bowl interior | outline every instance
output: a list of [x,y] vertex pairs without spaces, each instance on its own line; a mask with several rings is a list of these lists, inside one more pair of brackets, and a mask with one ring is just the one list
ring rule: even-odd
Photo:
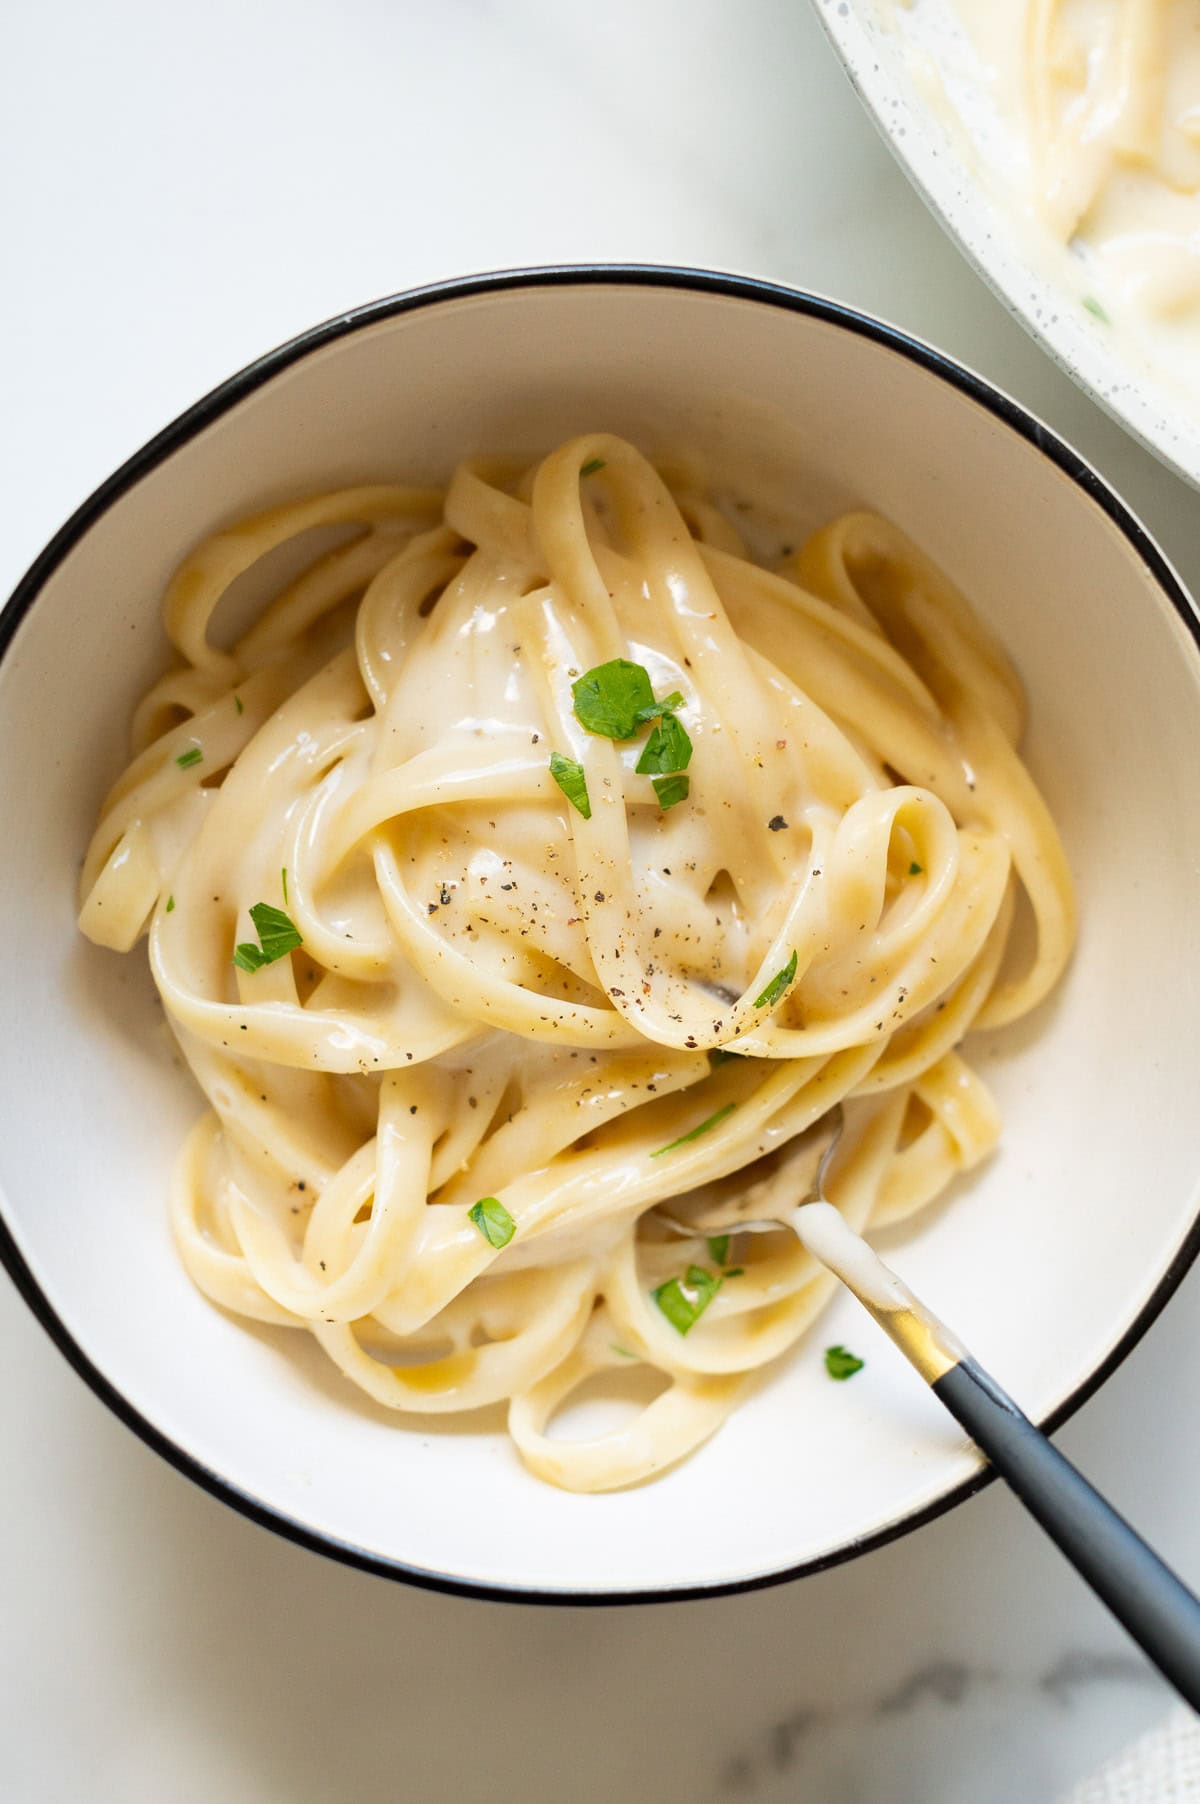
[[[1142,339],[1097,320],[1084,305],[1090,282],[1085,265],[1037,223],[1022,216],[1017,202],[993,178],[993,171],[1013,162],[986,70],[971,53],[952,0],[924,0],[920,6],[898,8],[891,0],[849,6],[838,0],[819,0],[816,10],[870,115],[914,185],[978,270],[1030,332],[1099,405],[1186,480],[1200,487],[1200,402],[1176,368],[1169,345],[1152,358]],[[937,92],[943,73],[953,104]],[[971,122],[970,140],[957,114]]]
[[[1191,1127],[1200,1063],[1198,961],[1184,956],[1200,899],[1200,820],[1189,787],[1200,716],[1200,662],[1188,629],[1130,536],[1086,487],[979,399],[893,344],[827,316],[725,290],[587,280],[497,287],[425,300],[323,342],[289,365],[233,385],[207,425],[180,428],[51,570],[0,664],[1,935],[10,949],[6,1003],[21,1032],[3,1037],[2,1211],[34,1278],[71,1338],[135,1410],[187,1455],[263,1508],[379,1560],[468,1583],[553,1593],[662,1591],[744,1582],[827,1558],[933,1505],[977,1469],[958,1433],[873,1326],[842,1299],[697,1456],[655,1483],[610,1497],[565,1496],[525,1474],[495,1414],[462,1424],[394,1418],[353,1392],[301,1338],[228,1319],[192,1290],[172,1249],[165,1202],[170,1165],[199,1101],[173,1054],[143,958],[98,952],[75,933],[76,872],[101,793],[122,764],[130,706],[167,656],[156,613],[165,579],[187,546],[218,523],[301,490],[368,478],[439,479],[468,450],[516,449],[533,455],[568,433],[600,425],[655,451],[696,450],[717,482],[807,528],[846,506],[869,504],[898,520],[952,575],[1004,636],[1031,691],[1029,758],[1062,829],[1082,902],[1080,949],[1059,997],[1033,1021],[978,1046],[1005,1117],[1002,1152],[893,1243],[900,1267],[1037,1417],[1058,1408],[1111,1354],[1150,1301],[1194,1223],[1200,1155]],[[868,1369],[851,1385],[830,1384],[819,1355],[839,1339],[865,1354]]]

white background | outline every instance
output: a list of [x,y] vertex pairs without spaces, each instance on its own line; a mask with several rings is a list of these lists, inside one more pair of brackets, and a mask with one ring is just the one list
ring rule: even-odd
[[[507,264],[614,259],[688,263],[752,272],[836,295],[926,336],[1009,389],[1081,447],[1144,517],[1195,587],[1200,504],[1056,373],[945,241],[862,116],[804,0],[432,0],[212,0],[196,9],[142,0],[45,0],[7,13],[0,67],[0,421],[0,592],[7,592],[59,523],[112,468],[210,385],[289,334],[360,301],[423,281]],[[496,1801],[752,1798],[899,1804],[1041,1804],[1163,1710],[1167,1695],[1006,1496],[996,1491],[859,1564],[754,1597],[623,1611],[519,1608],[426,1595],[333,1566],[257,1530],[174,1475],[102,1410],[0,1279],[0,1788],[3,1803],[325,1804],[326,1800]],[[1200,1280],[1194,1275],[1140,1348],[1061,1440],[1190,1578],[1200,1582],[1197,1512]]]

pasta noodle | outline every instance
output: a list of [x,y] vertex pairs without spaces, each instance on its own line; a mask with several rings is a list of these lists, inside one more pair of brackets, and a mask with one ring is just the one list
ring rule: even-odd
[[[838,1108],[844,1123],[827,1190],[854,1226],[902,1220],[987,1155],[999,1133],[995,1106],[958,1049],[970,1027],[1010,1023],[1045,997],[1066,964],[1074,928],[1070,880],[1051,818],[1017,754],[1024,698],[1005,653],[947,580],[895,526],[864,512],[841,517],[767,567],[711,498],[667,481],[627,442],[596,433],[569,441],[530,470],[463,463],[444,493],[384,486],[349,489],[277,507],[218,532],[186,557],[164,597],[164,622],[178,658],[134,714],[134,759],[107,797],[82,870],[80,926],[98,944],[126,951],[147,931],[150,963],[172,1029],[209,1106],[182,1151],[170,1202],[179,1252],[199,1289],[236,1315],[309,1332],[352,1385],[401,1413],[460,1413],[503,1402],[515,1447],[534,1474],[571,1490],[610,1490],[659,1472],[705,1440],[735,1405],[751,1374],[795,1345],[833,1284],[789,1232],[711,1234],[707,1223],[780,1213],[803,1197]],[[660,1388],[625,1426],[584,1441],[551,1434],[551,1418],[585,1379],[640,1364]],[[308,559],[229,649],[220,648],[214,615],[239,578],[285,546]]]
[[[1073,252],[1072,284],[1103,327],[1126,330],[1176,387],[1182,373],[1194,389],[1200,382],[1200,16],[1192,0],[948,0],[962,19],[980,68],[964,85],[953,35],[936,28],[936,6],[926,6],[931,28],[921,32],[914,8],[893,11],[889,16],[936,64],[927,87],[940,111],[947,108],[977,150],[981,172],[1000,183],[1048,236]],[[1001,130],[986,127],[994,109]]]

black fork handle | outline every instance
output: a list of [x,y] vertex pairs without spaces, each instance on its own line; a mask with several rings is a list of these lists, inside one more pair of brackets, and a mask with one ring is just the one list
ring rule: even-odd
[[1200,1711],[1200,1601],[1132,1528],[972,1358],[961,1359],[931,1385],[934,1392],[965,1429],[1038,1522],[1149,1658],[1194,1710]]

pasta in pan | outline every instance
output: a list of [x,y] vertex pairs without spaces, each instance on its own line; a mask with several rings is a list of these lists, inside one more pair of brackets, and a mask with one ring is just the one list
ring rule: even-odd
[[[787,1352],[821,1308],[832,1284],[790,1234],[706,1233],[710,1220],[775,1214],[804,1195],[839,1106],[844,1125],[826,1189],[854,1226],[894,1221],[923,1206],[995,1145],[997,1111],[958,1047],[971,1027],[1009,1023],[1043,999],[1065,967],[1074,931],[1070,879],[1050,815],[1017,754],[1024,698],[1004,652],[943,575],[894,526],[868,513],[843,516],[767,568],[710,498],[668,482],[627,442],[597,433],[564,444],[527,473],[483,462],[460,465],[445,493],[378,485],[325,494],[260,513],[200,544],[170,582],[163,615],[178,661],[136,710],[133,761],[107,797],[82,872],[80,927],[99,944],[128,951],[143,933],[167,1017],[209,1106],[180,1156],[171,1205],[181,1258],[202,1292],[236,1314],[309,1332],[350,1382],[398,1412],[459,1412],[503,1402],[519,1455],[538,1476],[573,1490],[611,1490],[669,1467],[715,1431],[755,1370]],[[662,1389],[626,1426],[587,1441],[556,1438],[550,1418],[588,1376],[635,1361],[655,1370]],[[211,632],[214,611],[237,579],[273,551],[338,526],[228,651]]]
[[1194,392],[1200,370],[1200,12],[1191,0],[916,0],[912,4],[887,7],[884,15],[905,38],[920,85],[982,176],[1034,228],[1021,239],[1024,255],[1065,281],[1097,323],[1094,330],[1148,359],[1177,391],[1181,381]]

